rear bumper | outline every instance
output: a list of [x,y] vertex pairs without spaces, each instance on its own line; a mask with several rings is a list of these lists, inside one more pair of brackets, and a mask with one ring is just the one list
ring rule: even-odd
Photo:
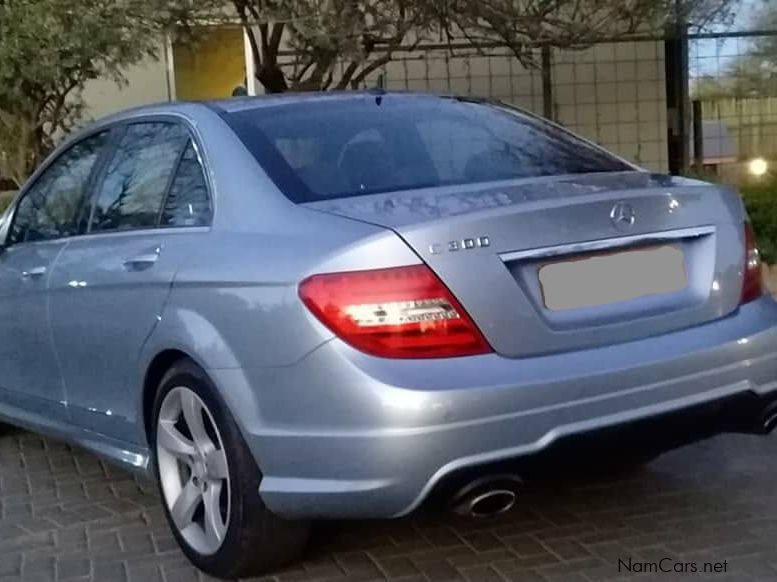
[[293,366],[281,368],[210,370],[238,421],[264,475],[259,491],[269,508],[285,517],[393,517],[412,512],[436,489],[470,471],[485,471],[512,460],[536,456],[586,435],[597,435],[607,442],[645,425],[647,437],[679,433],[685,437],[661,444],[665,448],[728,430],[757,430],[757,416],[777,394],[777,303],[766,297],[717,322],[671,334],[591,350],[514,360],[493,355],[434,361],[387,361],[360,354],[334,340],[324,345]]
[[760,397],[748,391],[735,395],[710,401],[654,416],[648,416],[626,423],[613,425],[561,437],[542,450],[532,455],[515,457],[478,465],[462,467],[443,476],[424,500],[424,504],[450,508],[455,497],[465,486],[481,478],[502,475],[517,475],[529,483],[536,477],[544,478],[550,475],[578,474],[584,476],[601,469],[639,464],[663,452],[725,432],[737,432],[767,434],[774,425],[770,422],[767,431],[763,420],[773,419],[775,408],[775,397]]

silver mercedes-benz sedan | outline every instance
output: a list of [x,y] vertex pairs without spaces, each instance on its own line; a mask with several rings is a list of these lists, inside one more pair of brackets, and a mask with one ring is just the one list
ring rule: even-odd
[[278,566],[300,552],[311,519],[403,516],[436,499],[462,514],[485,516],[508,510],[539,458],[584,444],[638,462],[676,445],[725,431],[768,432],[774,423],[777,392],[777,304],[764,293],[757,247],[739,196],[725,187],[651,174],[546,121],[497,103],[462,98],[375,92],[237,99],[209,104],[167,104],[130,111],[99,122],[62,144],[25,186],[2,221],[0,267],[0,413],[5,421],[76,443],[122,465],[157,476],[170,527],[191,561],[214,576],[233,577]]

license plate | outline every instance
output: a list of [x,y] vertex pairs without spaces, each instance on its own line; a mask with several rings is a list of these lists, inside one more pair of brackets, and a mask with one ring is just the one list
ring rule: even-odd
[[646,296],[680,291],[688,286],[683,251],[668,245],[613,253],[590,255],[572,260],[545,264],[539,268],[539,277],[545,306],[552,310],[565,310],[597,306],[626,301]]

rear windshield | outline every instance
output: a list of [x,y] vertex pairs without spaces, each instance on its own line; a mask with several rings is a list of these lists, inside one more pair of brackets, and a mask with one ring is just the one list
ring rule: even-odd
[[630,170],[625,163],[566,132],[532,117],[501,106],[452,98],[388,95],[362,95],[346,98],[312,100],[253,108],[225,114],[225,118],[272,179],[291,200],[298,203],[412,189],[486,182],[531,177]]

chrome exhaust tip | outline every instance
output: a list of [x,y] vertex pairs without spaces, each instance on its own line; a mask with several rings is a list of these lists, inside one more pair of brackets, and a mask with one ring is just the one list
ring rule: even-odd
[[757,428],[759,433],[766,435],[770,434],[777,426],[777,402],[772,402],[771,404],[765,407],[760,416],[759,426]]
[[463,488],[454,496],[452,505],[454,513],[463,516],[474,518],[481,518],[492,517],[503,514],[509,511],[515,506],[518,494],[522,487],[522,482],[519,477],[512,475],[500,475],[487,477],[473,481]]
[[472,499],[469,505],[469,515],[476,518],[481,517],[489,517],[499,515],[505,513],[514,507],[516,500],[516,495],[514,491],[502,489],[496,489],[484,493]]
[[771,413],[764,417],[762,426],[762,430],[764,434],[770,434],[777,426],[777,410],[772,410]]

